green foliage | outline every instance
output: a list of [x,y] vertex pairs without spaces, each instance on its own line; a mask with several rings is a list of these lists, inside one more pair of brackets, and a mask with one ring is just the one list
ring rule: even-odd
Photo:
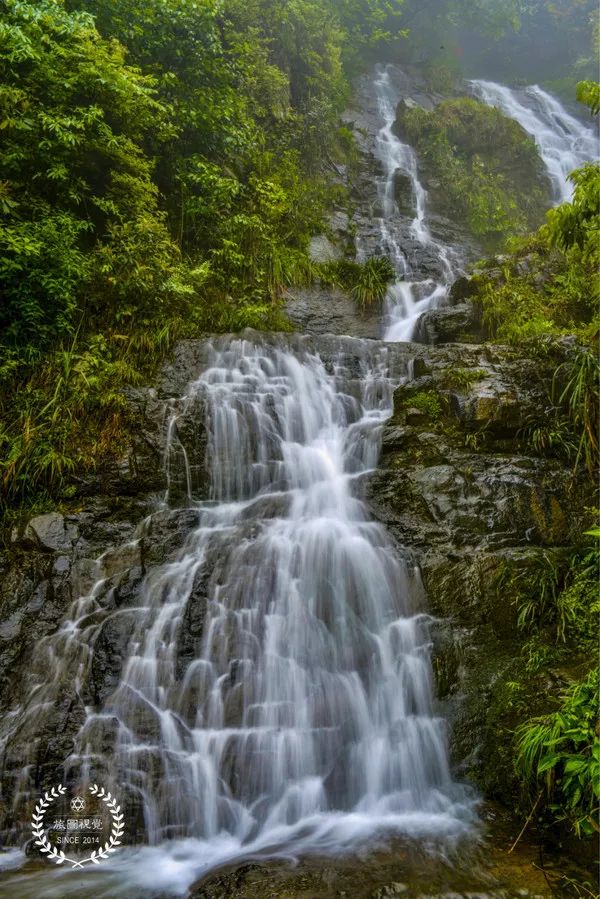
[[417,410],[425,415],[433,421],[439,421],[443,416],[445,410],[442,397],[436,391],[420,391],[411,395],[406,398],[406,403],[409,407]]
[[444,101],[431,111],[406,107],[400,110],[396,125],[402,137],[415,147],[432,194],[432,200],[438,208],[458,213],[472,233],[478,237],[493,241],[514,233],[524,232],[541,221],[548,198],[548,188],[541,171],[540,161],[534,143],[516,122],[505,117],[501,112],[474,99],[462,98]]
[[600,83],[587,80],[578,83],[577,88],[577,100],[589,107],[592,115],[598,115],[600,112]]
[[598,423],[600,396],[600,368],[596,353],[591,350],[579,347],[571,351],[567,359],[556,368],[548,396],[547,405],[532,415],[523,434],[531,447],[540,454],[553,455],[572,465],[574,474],[584,470],[591,476],[597,470],[599,463]]
[[383,301],[390,285],[396,279],[396,274],[392,265],[387,257],[372,257],[363,263],[346,260],[322,265],[317,270],[323,283],[340,287],[349,292],[363,311],[370,306]]
[[572,173],[571,178],[575,186],[573,200],[549,211],[546,225],[526,239],[508,244],[513,253],[504,264],[501,279],[495,274],[486,278],[485,272],[480,273],[478,297],[483,306],[484,321],[492,337],[515,344],[573,333],[587,344],[598,335],[600,320],[597,301],[600,295],[600,282],[597,275],[600,257],[600,165],[590,163]]
[[594,651],[600,602],[597,586],[600,567],[600,551],[597,544],[590,546],[584,544],[571,553],[546,551],[526,566],[504,566],[499,577],[499,587],[512,597],[513,604],[517,607],[519,628],[532,636],[544,632],[556,644],[569,644],[577,647],[579,651]]
[[589,163],[571,173],[570,178],[575,186],[573,200],[549,211],[547,215],[549,240],[552,244],[558,246],[574,264],[586,266],[592,275],[590,282],[590,293],[597,300],[600,296],[600,285],[597,274],[600,263],[600,163]]
[[32,221],[19,221],[16,217],[0,231],[0,277],[4,286],[4,302],[0,310],[0,327],[5,343],[21,344],[26,343],[43,345],[60,333],[69,333],[73,331],[77,317],[79,289],[86,282],[92,262],[82,249],[79,238],[89,229],[87,223],[66,211],[53,211],[49,205],[43,205],[40,210],[40,218]]
[[[98,448],[113,439],[119,413],[124,411],[123,384],[139,382],[140,372],[130,363],[117,338],[109,343],[102,334],[92,336],[83,346],[75,339],[70,346],[52,353],[14,399],[4,402],[3,421],[0,425],[0,472],[4,489],[4,502],[10,504],[59,489],[63,480],[77,471],[81,474],[93,466]],[[5,365],[0,372],[7,397],[14,382],[11,365]],[[102,422],[97,441],[93,436],[94,424]]]
[[567,381],[558,399],[559,408],[564,408],[573,432],[581,435],[576,446],[575,468],[582,460],[590,474],[598,468],[600,396],[600,367],[597,354],[590,350],[580,350],[575,353],[574,357],[560,366],[555,375],[555,385]]
[[567,820],[578,835],[592,835],[597,828],[597,818],[600,802],[600,741],[598,733],[598,710],[600,702],[599,674],[596,668],[582,681],[572,686],[564,695],[561,707],[551,715],[534,718],[523,724],[517,729],[517,769],[525,781],[537,788],[543,783],[550,801],[550,809],[558,820]]
[[449,368],[444,372],[441,385],[444,389],[451,390],[458,390],[464,392],[469,392],[475,383],[487,377],[487,371],[478,369]]
[[[153,80],[124,64],[124,51],[117,43],[101,39],[88,15],[66,12],[61,3],[44,0],[35,4],[20,0],[7,0],[0,30],[0,125],[3,135],[0,158],[3,177],[1,197],[0,275],[4,297],[0,317],[2,342],[11,346],[30,345],[42,346],[61,335],[72,333],[83,314],[83,295],[100,308],[125,296],[133,306],[148,305],[177,265],[177,250],[170,238],[158,206],[157,191],[151,181],[151,165],[141,146],[151,131],[159,136],[166,126],[164,108],[155,100]],[[128,285],[119,285],[120,296],[113,298],[111,288],[128,272]],[[155,267],[152,277],[148,273],[148,265]]]
[[[255,310],[276,300],[287,286],[309,279],[308,240],[318,229],[332,194],[325,186],[324,167],[348,140],[337,127],[337,114],[348,94],[341,49],[350,33],[360,42],[379,41],[402,5],[369,0],[351,0],[338,6],[325,0],[298,0],[284,5],[268,0],[187,3],[182,0],[70,0],[8,1],[0,32],[0,123],[4,138],[0,154],[4,179],[0,184],[0,214],[4,217],[0,246],[0,272],[6,300],[0,313],[4,347],[42,348],[84,326],[126,325],[128,321],[153,327],[155,318],[189,317],[210,327],[210,311],[235,307],[228,323],[258,319],[255,312],[239,315],[240,304]],[[377,295],[376,270],[358,287],[361,303]],[[210,272],[199,284],[196,271]],[[214,328],[225,322],[218,311]]]
[[369,259],[361,266],[356,283],[352,289],[353,295],[363,310],[374,303],[381,303],[385,297],[389,286],[395,279],[396,273],[388,257],[374,257]]
[[[547,550],[536,556],[530,555],[504,563],[500,570],[497,587],[517,608],[519,629],[528,637],[522,648],[522,660],[512,666],[510,683],[504,683],[497,694],[497,713],[507,726],[507,745],[512,746],[515,771],[525,790],[527,809],[540,803],[545,785],[547,822],[568,821],[579,837],[592,832],[592,820],[597,812],[600,765],[598,673],[595,667],[585,679],[569,688],[557,707],[557,699],[549,685],[558,678],[562,682],[570,675],[580,681],[581,671],[588,672],[597,654],[597,623],[600,610],[600,598],[597,587],[600,562],[599,528],[584,533],[578,545],[571,549]],[[532,718],[532,710],[539,713]]]

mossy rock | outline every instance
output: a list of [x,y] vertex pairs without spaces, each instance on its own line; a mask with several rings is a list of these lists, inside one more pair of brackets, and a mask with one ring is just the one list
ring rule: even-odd
[[456,221],[485,243],[491,246],[513,233],[523,233],[541,224],[551,199],[550,185],[535,144],[520,125],[500,111],[472,98],[463,97],[442,102],[430,111],[400,103],[394,128],[397,134],[412,145],[418,154],[422,179],[430,194],[431,202],[435,211]]

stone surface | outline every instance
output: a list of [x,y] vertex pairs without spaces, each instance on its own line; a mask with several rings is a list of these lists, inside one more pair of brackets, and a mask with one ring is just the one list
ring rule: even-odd
[[[381,464],[367,486],[372,512],[418,560],[431,611],[437,620],[433,633],[435,650],[434,663],[441,709],[450,721],[452,757],[458,771],[476,781],[485,793],[509,802],[514,789],[511,758],[505,755],[510,739],[498,737],[496,715],[502,713],[502,686],[521,652],[524,636],[517,630],[516,609],[506,600],[498,578],[505,565],[523,569],[540,560],[547,547],[557,551],[573,542],[581,527],[579,512],[592,501],[583,485],[573,481],[571,469],[554,459],[538,456],[520,439],[528,422],[544,402],[539,361],[528,361],[501,347],[450,345],[428,350],[416,380],[396,390],[393,415],[384,428]],[[536,701],[543,703],[561,690],[561,677],[549,674],[545,688]],[[552,363],[547,364],[546,381],[551,382]]]
[[12,536],[13,543],[22,540],[25,544],[36,545],[41,549],[53,552],[70,551],[78,535],[76,526],[70,522],[67,522],[61,514],[53,512],[30,519],[21,536],[18,529],[14,529]]
[[313,288],[301,290],[290,291],[286,298],[285,306],[287,316],[298,331],[309,335],[340,334],[375,339],[380,338],[382,333],[381,308],[376,308],[361,315],[354,300],[340,291]]
[[326,235],[322,234],[311,238],[309,246],[309,254],[312,261],[316,263],[324,263],[336,261],[341,258],[342,254],[341,250],[334,244],[329,239]]
[[413,195],[412,183],[410,177],[398,170],[394,176],[394,198],[401,214],[405,216],[413,218],[415,214],[415,199]]
[[[353,202],[348,233],[355,242],[361,258],[386,253],[380,219],[383,214],[378,182],[384,174],[376,155],[376,137],[381,124],[379,108],[371,76],[357,80],[356,107],[347,111],[344,120],[353,133],[360,157],[345,182]],[[393,232],[412,271],[416,272],[418,281],[426,278],[443,279],[445,272],[436,252],[416,239],[413,232],[414,204],[411,184],[399,171],[395,179],[396,197],[399,212],[385,223]],[[450,211],[437,210],[433,216],[429,209],[428,224],[433,237],[452,247],[457,257],[465,266],[482,255],[482,249]],[[431,109],[444,98],[428,90],[422,77],[415,69],[407,67],[403,70],[393,67],[389,74],[400,94],[408,105],[417,105],[427,109]]]
[[553,894],[539,865],[539,845],[526,833],[514,852],[509,855],[508,850],[518,832],[509,818],[497,806],[489,805],[481,808],[483,826],[495,835],[489,840],[484,836],[481,846],[465,845],[460,854],[452,853],[449,859],[438,853],[434,844],[425,852],[409,842],[395,841],[389,846],[353,857],[299,859],[295,865],[276,860],[233,865],[210,875],[191,889],[190,899],[426,899],[517,899],[524,896],[552,899]]
[[462,303],[452,306],[446,306],[434,309],[423,314],[417,323],[413,339],[419,342],[434,346],[447,343],[482,342],[481,325],[476,307],[472,304]]

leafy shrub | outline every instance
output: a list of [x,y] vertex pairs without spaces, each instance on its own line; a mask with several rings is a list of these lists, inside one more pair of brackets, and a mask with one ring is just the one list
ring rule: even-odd
[[593,670],[583,681],[572,686],[564,695],[561,707],[552,714],[531,719],[517,729],[517,770],[526,782],[538,789],[540,785],[544,786],[550,803],[549,808],[558,820],[568,821],[578,835],[590,835],[599,829],[596,822],[600,804],[600,740],[598,732],[598,711],[600,704],[600,679],[598,670]]
[[575,468],[582,460],[590,473],[596,470],[598,466],[600,402],[600,365],[596,353],[590,350],[582,349],[576,352],[573,358],[559,366],[555,374],[555,385],[566,382],[558,398],[558,405],[565,410],[570,424],[575,435],[580,434],[574,462]]
[[443,416],[446,410],[445,398],[433,390],[413,392],[403,395],[403,405],[407,408],[415,409],[425,415],[433,421],[439,421]]
[[583,103],[589,107],[592,115],[598,115],[600,112],[600,83],[588,80],[577,83],[577,100]]
[[395,279],[396,275],[390,260],[386,257],[374,257],[367,260],[359,269],[356,282],[352,288],[352,293],[362,310],[373,304],[382,302],[389,286]]
[[[589,163],[571,173],[570,178],[575,187],[572,201],[564,203],[548,212],[547,218],[550,241],[562,249],[571,258],[584,265],[588,265],[592,274],[597,273],[600,262],[600,163]],[[593,297],[600,298],[600,286],[598,277],[591,277],[588,287]]]
[[597,580],[600,569],[600,552],[597,543],[593,547],[583,545],[569,555],[559,551],[546,551],[529,565],[515,569],[511,565],[504,566],[499,579],[499,586],[511,596],[518,613],[518,625],[521,630],[534,635],[543,632],[556,643],[567,643],[581,651],[592,651],[595,644],[597,619],[600,609],[600,599],[597,588]]
[[119,452],[120,419],[126,406],[122,390],[125,384],[139,383],[142,374],[136,363],[138,353],[155,349],[164,336],[158,332],[153,343],[146,334],[143,346],[132,348],[116,334],[111,341],[101,334],[95,335],[82,344],[76,337],[68,348],[56,350],[45,359],[36,372],[18,391],[11,394],[10,385],[15,383],[11,365],[2,367],[4,400],[0,424],[0,472],[3,488],[3,501],[10,505],[44,494],[60,491],[63,480],[77,472],[81,474],[92,469],[104,452]]
[[346,260],[322,265],[317,270],[323,282],[340,287],[350,293],[363,311],[370,306],[383,301],[390,285],[397,277],[392,264],[387,257],[372,257],[363,263]]
[[0,318],[3,345],[45,345],[74,331],[84,314],[83,298],[93,293],[95,312],[101,316],[111,314],[111,293],[132,306],[142,306],[171,273],[172,264],[148,281],[147,271],[160,265],[166,253],[172,260],[177,253],[158,208],[158,191],[151,181],[152,165],[142,146],[150,133],[161,134],[168,111],[154,97],[154,81],[125,64],[123,47],[100,36],[90,15],[67,12],[61,2],[8,0],[0,30],[0,116],[3,138],[1,147],[3,236],[0,242],[0,273],[4,297]]
[[493,264],[491,276],[487,276],[485,268],[479,270],[477,299],[482,304],[484,321],[490,336],[514,344],[537,341],[566,334],[574,334],[587,344],[597,337],[600,326],[600,314],[597,300],[600,282],[597,273],[600,262],[600,165],[589,164],[571,174],[575,186],[573,200],[548,212],[546,225],[527,238],[512,241],[509,245],[510,255],[503,263],[500,278]]
[[595,353],[588,349],[579,347],[569,353],[568,358],[556,368],[548,394],[547,405],[531,415],[523,433],[528,443],[536,452],[561,458],[572,465],[574,474],[584,469],[591,475],[596,471],[600,463],[599,454],[598,431],[600,411],[600,365]]
[[449,368],[444,372],[441,385],[444,389],[451,390],[459,390],[465,392],[470,391],[474,383],[487,377],[487,373],[485,370],[475,369]]

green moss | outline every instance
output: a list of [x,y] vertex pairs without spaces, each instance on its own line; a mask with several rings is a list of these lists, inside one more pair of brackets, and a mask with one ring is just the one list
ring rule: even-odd
[[484,370],[479,369],[453,368],[449,368],[444,372],[441,380],[441,384],[444,389],[453,390],[457,390],[467,392],[472,388],[473,384],[486,378],[488,373]]
[[433,389],[428,391],[420,391],[404,398],[403,403],[407,408],[414,409],[426,416],[430,419],[435,422],[439,421],[443,416],[445,412],[445,404],[442,397]]
[[549,189],[534,142],[517,123],[504,116],[500,111],[471,98],[446,100],[431,111],[406,107],[400,111],[396,126],[400,134],[415,147],[435,206],[452,216],[458,215],[474,235],[485,240],[499,240],[512,233],[522,233],[541,222],[549,199]]

